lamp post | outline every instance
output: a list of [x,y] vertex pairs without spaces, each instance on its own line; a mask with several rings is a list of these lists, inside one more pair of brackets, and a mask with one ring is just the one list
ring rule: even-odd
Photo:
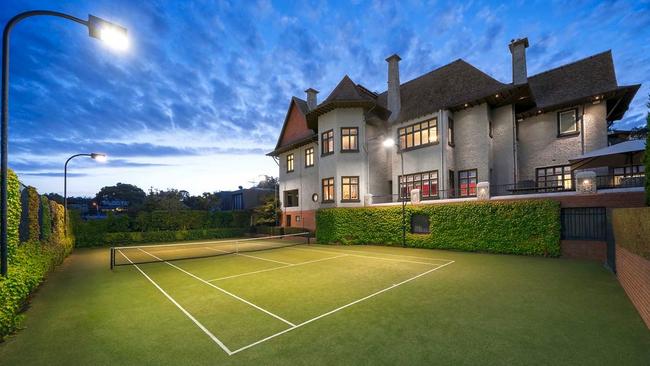
[[7,276],[7,213],[8,143],[8,95],[10,34],[15,25],[24,19],[35,16],[53,16],[69,20],[88,27],[89,36],[103,41],[113,48],[119,50],[126,50],[129,45],[126,28],[117,25],[95,16],[89,15],[87,21],[64,13],[45,10],[35,10],[21,13],[16,15],[7,22],[3,31],[2,58],[2,82],[0,143],[1,147],[0,176],[0,212],[1,216],[0,225],[0,275]]
[[[400,198],[402,205],[402,246],[406,248],[406,217],[405,215],[406,199],[405,195],[402,195],[400,182],[398,177],[398,194]],[[385,148],[389,148],[396,147],[400,156],[401,166],[401,175],[402,179],[405,179],[404,174],[404,163],[403,152],[400,148],[398,144],[391,138],[386,138],[382,143]]]
[[64,165],[64,232],[67,236],[67,168],[68,164],[73,158],[83,156],[87,156],[99,162],[105,162],[107,159],[107,155],[102,153],[79,153],[81,154],[76,154],[69,157],[66,161]]

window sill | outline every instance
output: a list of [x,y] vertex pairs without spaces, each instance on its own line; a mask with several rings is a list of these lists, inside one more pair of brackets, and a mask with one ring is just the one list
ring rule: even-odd
[[305,168],[305,169],[314,167],[314,165],[310,165],[308,166],[303,167]]
[[321,201],[321,203],[326,204],[331,203],[335,203],[335,201],[333,200],[325,200]]
[[437,145],[439,144],[439,141],[436,141],[436,142],[410,147],[403,149],[398,149],[399,152],[406,152],[419,149]]
[[560,134],[557,134],[557,138],[574,137],[580,135],[580,131],[575,131],[577,132],[572,132]]
[[291,171],[286,171],[286,173],[292,173],[296,170],[289,170]]
[[341,200],[340,203],[358,203],[361,201],[358,199],[354,200]]
[[323,153],[322,152],[321,157],[325,157],[331,155],[335,154],[333,153],[335,152],[329,152],[327,153]]
[[448,143],[448,147],[449,146],[453,148],[455,147],[455,143]]
[[340,153],[357,153],[360,151],[357,149],[355,150],[340,150]]

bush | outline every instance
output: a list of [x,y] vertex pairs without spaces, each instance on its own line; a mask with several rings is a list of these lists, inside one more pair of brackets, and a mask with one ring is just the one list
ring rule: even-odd
[[41,204],[39,195],[35,188],[31,186],[29,186],[22,191],[21,197],[22,211],[20,227],[20,241],[38,241],[40,237],[40,226],[39,213]]
[[8,204],[7,208],[8,212],[7,220],[8,248],[8,257],[11,259],[15,250],[18,246],[19,242],[19,230],[22,210],[21,201],[20,183],[16,175],[10,168],[8,171]]
[[95,233],[91,235],[76,235],[76,247],[108,246],[127,245],[144,243],[167,242],[208,239],[220,239],[225,238],[240,237],[244,235],[248,232],[248,228],[220,228],[216,229],[207,229],[189,230],[167,231],[131,232],[109,233]]
[[40,197],[40,205],[41,205],[39,213],[40,213],[39,217],[40,225],[40,236],[41,240],[45,241],[49,241],[52,233],[52,216],[50,210],[49,201],[47,197],[44,195]]
[[[476,202],[406,206],[406,245],[413,247],[447,249],[514,254],[560,256],[560,211],[559,202],[536,200],[534,201],[500,202]],[[400,205],[390,207],[321,209],[317,211],[317,229],[316,236],[319,243],[402,245],[402,218]],[[410,234],[410,218],[415,214],[428,216],[430,221],[430,234]]]
[[650,208],[626,208],[622,209],[617,209],[613,210],[613,226],[616,244],[640,256],[650,260]]

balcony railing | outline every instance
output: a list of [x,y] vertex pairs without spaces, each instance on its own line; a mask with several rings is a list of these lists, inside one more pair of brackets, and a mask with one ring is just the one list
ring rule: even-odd
[[[537,186],[535,182],[522,182],[514,184],[498,185],[490,185],[490,193],[491,197],[502,196],[565,192],[575,191],[575,178],[574,180],[558,182],[556,186],[546,184],[544,187]],[[596,185],[598,190],[602,190],[622,188],[644,187],[646,177],[643,175],[638,174],[634,176],[606,175],[596,177]],[[426,201],[444,199],[448,199],[469,198],[476,197],[476,187],[470,186],[468,190],[461,192],[457,190],[438,190],[432,189],[429,196],[423,197],[421,193],[420,201]],[[372,195],[372,202],[374,204],[397,202],[402,202],[401,198],[396,194],[390,195]],[[405,201],[410,202],[410,196],[406,196]]]

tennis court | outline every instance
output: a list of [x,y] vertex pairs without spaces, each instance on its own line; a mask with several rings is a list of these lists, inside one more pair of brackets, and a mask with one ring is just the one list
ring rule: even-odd
[[142,281],[147,281],[180,312],[186,316],[188,327],[197,327],[218,347],[228,355],[233,355],[269,342],[290,332],[346,310],[401,286],[406,286],[424,276],[435,276],[435,270],[452,270],[454,261],[442,258],[412,257],[407,255],[381,254],[344,248],[313,245],[303,233],[277,237],[111,248],[111,266],[118,276],[129,276],[131,271],[138,271],[142,276]]

